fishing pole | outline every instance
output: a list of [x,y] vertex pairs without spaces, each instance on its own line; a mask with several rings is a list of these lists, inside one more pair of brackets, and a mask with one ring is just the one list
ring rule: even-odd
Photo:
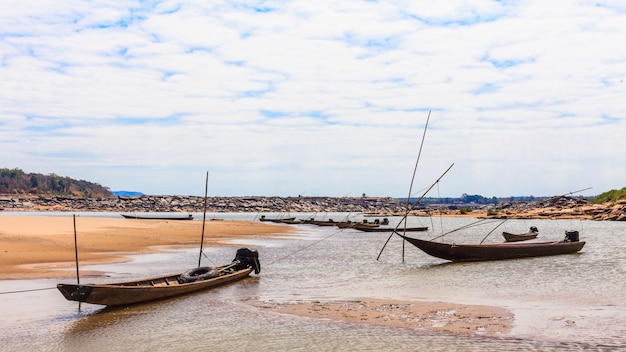
[[392,231],[392,232],[386,241],[377,258],[378,261],[381,255],[383,251],[391,238],[393,234],[397,234],[397,230],[403,220],[405,222],[408,215],[415,207],[426,195],[432,188],[440,182],[440,181],[454,165],[453,162],[446,170],[436,181],[432,184],[427,189],[420,197],[416,202],[412,204],[411,208],[408,208],[402,219],[400,221]]
[[[418,153],[411,180],[408,194],[406,207],[407,209],[407,216],[410,211],[410,201],[415,177],[417,169],[420,159],[426,134],[430,116],[431,114],[430,109],[427,116],[427,120],[425,124],[423,134]],[[404,262],[405,245],[403,240],[402,245],[402,261]],[[404,228],[406,233],[407,222],[405,216],[399,224],[404,220]]]

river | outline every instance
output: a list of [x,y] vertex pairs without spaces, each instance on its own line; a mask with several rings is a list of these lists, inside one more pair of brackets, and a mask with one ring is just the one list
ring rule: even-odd
[[[389,234],[362,232],[310,225],[295,225],[294,236],[240,242],[258,250],[262,266],[260,275],[220,288],[187,296],[124,308],[112,309],[66,301],[55,288],[58,280],[0,280],[0,291],[27,291],[0,295],[0,351],[153,351],[228,351],[239,350],[274,351],[626,351],[626,223],[570,220],[509,220],[491,235],[486,242],[502,242],[501,231],[524,232],[531,226],[539,227],[541,240],[562,239],[565,230],[578,230],[586,245],[579,254],[491,262],[451,263],[432,257],[406,243],[402,263],[402,241],[397,237],[392,238],[380,258],[376,259]],[[428,331],[343,322],[284,314],[251,302],[283,303],[288,302],[345,300],[366,297],[401,300],[432,301],[499,306],[511,310],[516,317],[511,333],[496,337],[440,334]],[[80,282],[109,282],[152,276],[184,270],[197,264],[197,248],[135,256],[133,262],[83,267],[107,272],[110,277],[84,279]],[[410,223],[429,226],[432,231],[410,235],[426,239],[477,220],[468,218],[413,218]],[[490,229],[483,226],[444,236],[447,242],[478,243]],[[208,266],[233,260],[235,250],[229,247],[206,247]],[[251,220],[255,214],[215,213],[209,218]],[[341,220],[348,214],[324,214]],[[95,213],[82,216],[115,216]],[[304,218],[310,214],[291,214]]]

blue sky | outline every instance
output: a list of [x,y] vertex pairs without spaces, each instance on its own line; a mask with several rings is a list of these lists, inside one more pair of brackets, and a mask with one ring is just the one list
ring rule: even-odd
[[99,183],[114,190],[132,190],[152,194],[203,195],[205,172],[209,170],[209,194],[216,196],[276,195],[381,196],[406,197],[428,112],[432,113],[415,182],[414,195],[430,185],[452,162],[455,166],[429,195],[457,197],[464,193],[487,196],[556,195],[588,187],[587,196],[626,186],[626,6],[623,1],[131,1],[65,1],[3,0],[0,9],[0,166],[47,174],[52,173]]

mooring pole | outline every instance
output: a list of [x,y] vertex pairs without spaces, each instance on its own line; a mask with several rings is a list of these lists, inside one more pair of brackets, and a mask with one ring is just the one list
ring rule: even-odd
[[202,231],[200,249],[198,264],[198,267],[202,266],[201,265],[201,261],[203,250],[204,234],[205,230],[206,212],[207,205],[208,185],[208,170],[206,174],[205,189],[204,205],[203,216]]
[[76,221],[76,216],[77,215],[73,214],[74,238],[75,256],[76,272],[77,284],[80,284],[79,269],[78,251],[77,246],[77,240]]

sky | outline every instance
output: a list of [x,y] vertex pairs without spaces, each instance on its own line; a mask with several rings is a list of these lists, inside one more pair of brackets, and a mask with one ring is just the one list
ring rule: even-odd
[[454,165],[427,195],[435,197],[458,197],[464,194],[492,197],[557,195],[591,187],[579,195],[594,195],[626,186],[626,9],[624,1],[207,1],[93,1],[3,0],[0,6],[0,168],[18,168],[28,172],[59,175],[98,183],[114,191],[125,190],[154,195],[204,195],[207,171],[209,196],[408,196],[421,196],[450,166]]

